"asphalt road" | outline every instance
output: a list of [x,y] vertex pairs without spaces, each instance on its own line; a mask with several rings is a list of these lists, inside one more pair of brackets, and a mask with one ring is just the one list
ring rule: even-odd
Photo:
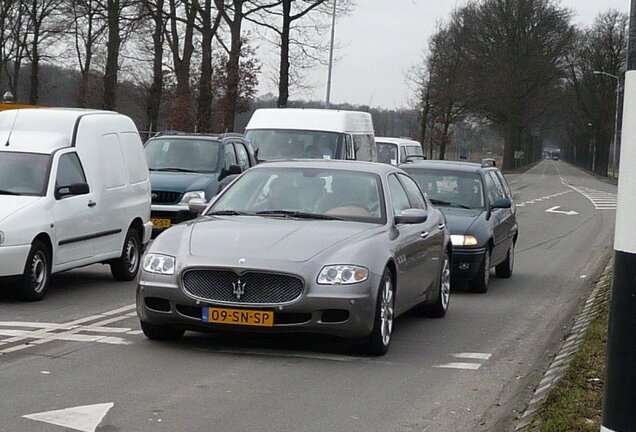
[[22,303],[0,296],[0,431],[66,431],[74,430],[22,416],[92,404],[109,404],[85,409],[95,414],[96,420],[85,416],[81,427],[72,410],[44,415],[45,420],[74,425],[80,430],[101,431],[457,431],[510,430],[515,413],[529,398],[541,372],[605,259],[611,252],[615,211],[611,209],[615,186],[599,181],[563,162],[545,161],[524,174],[508,176],[518,207],[520,231],[514,276],[508,280],[492,278],[489,292],[481,296],[454,286],[448,315],[442,320],[426,319],[411,313],[398,319],[390,352],[383,358],[366,358],[355,355],[347,344],[337,339],[313,336],[259,336],[187,333],[185,339],[171,344],[148,341],[140,332],[134,309],[134,283],[115,283],[105,266],[94,266],[57,275],[44,302]]

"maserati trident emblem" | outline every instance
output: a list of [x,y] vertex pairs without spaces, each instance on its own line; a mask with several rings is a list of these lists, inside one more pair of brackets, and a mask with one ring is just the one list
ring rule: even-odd
[[240,300],[241,298],[245,293],[245,287],[246,283],[242,283],[240,279],[240,277],[237,282],[232,283],[233,290],[233,294],[236,296],[237,300]]

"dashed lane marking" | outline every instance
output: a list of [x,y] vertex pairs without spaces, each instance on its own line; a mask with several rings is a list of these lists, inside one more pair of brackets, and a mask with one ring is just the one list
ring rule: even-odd
[[451,356],[458,359],[475,360],[480,360],[483,362],[451,362],[434,366],[436,368],[450,369],[471,370],[477,370],[481,367],[483,363],[491,358],[492,354],[488,353],[468,352],[464,352],[452,354]]
[[445,364],[433,366],[436,368],[457,369],[470,370],[477,370],[481,367],[481,363],[454,362],[453,362]]
[[468,359],[485,360],[489,360],[492,355],[493,354],[485,353],[480,353],[466,352],[468,353],[463,353],[453,354],[453,357],[457,358]]
[[549,195],[518,203],[515,203],[516,207],[524,207],[527,205],[535,204],[538,202],[542,202],[542,201],[551,199],[559,197],[568,193],[572,192],[572,190],[568,190]]

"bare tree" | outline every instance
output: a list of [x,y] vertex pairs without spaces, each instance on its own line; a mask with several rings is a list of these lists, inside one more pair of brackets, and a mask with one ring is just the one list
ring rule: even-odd
[[198,130],[205,132],[210,130],[212,126],[212,114],[213,92],[212,84],[213,64],[213,58],[212,54],[214,37],[215,37],[221,23],[221,13],[217,12],[213,18],[213,0],[203,0],[203,4],[198,9],[198,15],[199,31],[201,34],[201,62],[199,82],[199,90],[197,104],[197,126]]

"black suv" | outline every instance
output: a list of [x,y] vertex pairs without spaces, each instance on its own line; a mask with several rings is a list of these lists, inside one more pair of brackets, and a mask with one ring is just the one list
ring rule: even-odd
[[503,175],[494,165],[493,160],[485,160],[482,164],[463,162],[439,161],[421,161],[400,165],[418,184],[431,201],[444,212],[450,229],[453,248],[452,257],[452,278],[468,280],[472,291],[483,293],[487,291],[491,268],[495,268],[497,277],[507,278],[512,275],[514,263],[514,249],[518,236],[518,228],[515,208],[510,189]]
[[243,172],[257,163],[252,146],[241,134],[230,133],[217,135],[170,132],[164,132],[156,135],[146,142],[145,149],[149,167],[152,192],[151,216],[154,235],[175,224],[195,218],[196,214],[190,211],[188,204],[193,199],[211,200],[222,188]]

